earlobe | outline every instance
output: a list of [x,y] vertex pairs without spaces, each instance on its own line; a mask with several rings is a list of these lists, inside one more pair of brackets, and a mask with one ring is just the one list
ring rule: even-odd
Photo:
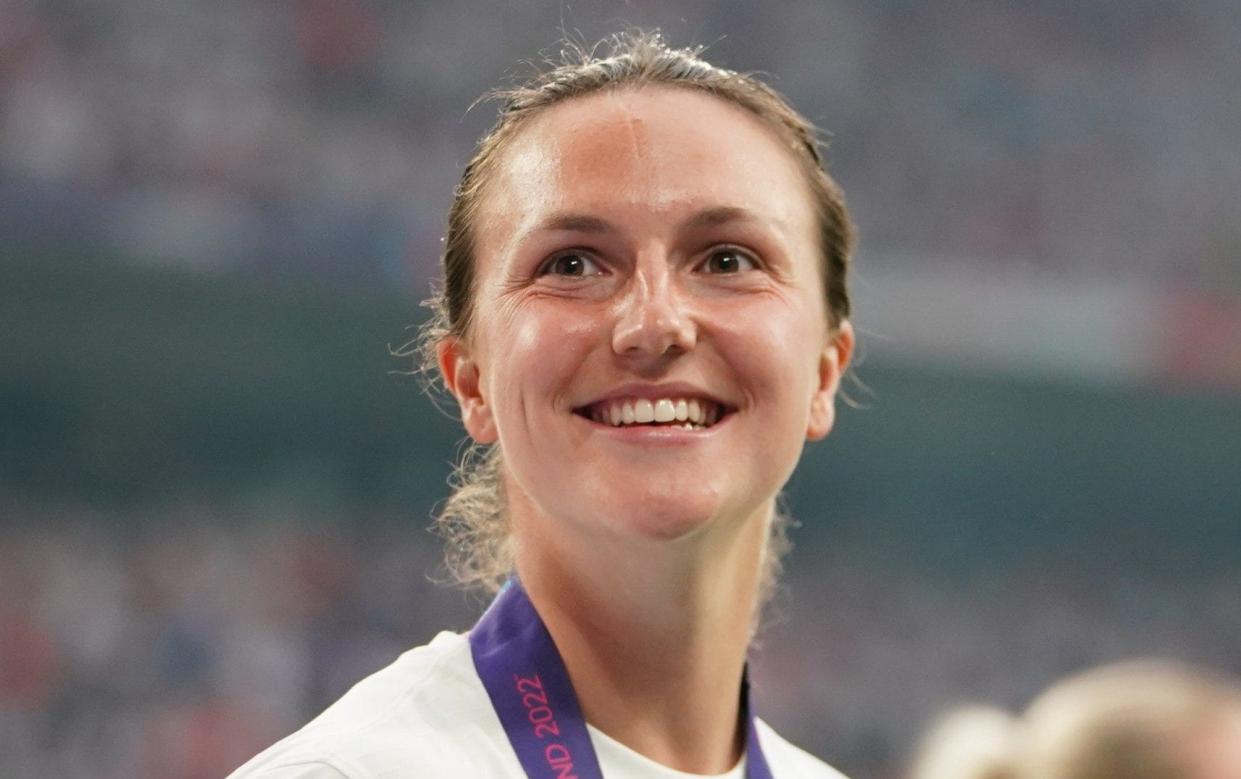
[[459,338],[449,336],[441,340],[437,347],[438,364],[446,386],[456,399],[460,408],[462,421],[468,434],[479,444],[490,444],[498,440],[489,404],[482,392],[481,376],[478,366],[466,346]]
[[809,420],[807,428],[807,439],[813,441],[821,440],[831,432],[835,419],[835,397],[839,388],[841,378],[847,369],[853,353],[855,341],[854,331],[849,320],[844,320],[832,334],[828,343],[820,354],[818,383],[811,401]]

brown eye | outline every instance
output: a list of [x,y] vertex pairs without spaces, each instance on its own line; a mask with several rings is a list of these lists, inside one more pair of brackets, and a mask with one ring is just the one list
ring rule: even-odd
[[738,249],[725,248],[715,250],[708,256],[703,265],[703,269],[708,273],[715,274],[732,274],[755,269],[758,265],[751,256]]
[[547,275],[578,277],[600,275],[602,271],[598,263],[589,255],[579,252],[568,252],[551,257],[543,267],[542,274]]

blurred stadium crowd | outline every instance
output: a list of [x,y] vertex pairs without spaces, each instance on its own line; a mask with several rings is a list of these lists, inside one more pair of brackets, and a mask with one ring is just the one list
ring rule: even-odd
[[0,4],[0,175],[4,240],[81,240],[159,261],[421,287],[434,266],[441,217],[460,166],[492,109],[466,111],[473,99],[514,71],[511,64],[554,45],[560,24],[588,40],[628,22],[662,21],[673,42],[710,44],[722,64],[771,72],[776,85],[828,132],[839,149],[833,162],[862,226],[865,263],[903,265],[931,255],[1001,269],[1010,265],[1074,277],[1134,277],[1189,287],[1241,289],[1241,205],[1235,196],[1241,177],[1240,97],[1226,74],[1241,72],[1241,8],[1231,2],[1082,4],[1059,0],[1035,3],[783,2],[777,13],[743,2],[622,3],[581,9],[562,3],[374,3],[357,0],[300,0],[276,3],[139,0],[103,4],[69,0],[3,0]]
[[[0,764],[3,776],[114,777],[220,777],[264,746],[305,722],[361,677],[443,628],[466,629],[482,607],[426,581],[439,555],[420,528],[390,521],[332,525],[305,515],[234,527],[236,516],[189,503],[161,516],[145,532],[105,533],[90,512],[27,511],[0,531]],[[870,567],[844,554],[799,565],[795,554],[786,592],[769,609],[757,652],[756,693],[765,717],[857,778],[895,779],[920,728],[957,696],[1015,706],[1064,673],[1117,657],[1161,653],[1241,673],[1241,580],[1220,576],[1193,584],[1126,579],[1122,572],[1030,569],[993,581],[931,582],[905,571]]]

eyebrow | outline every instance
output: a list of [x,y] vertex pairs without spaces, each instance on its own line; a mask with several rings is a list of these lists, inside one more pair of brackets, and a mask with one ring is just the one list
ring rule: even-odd
[[615,231],[615,227],[603,219],[589,215],[573,213],[559,213],[554,214],[537,225],[532,232],[568,231],[590,233],[605,233]]
[[755,222],[764,223],[770,221],[744,208],[728,206],[720,206],[707,209],[692,216],[683,223],[682,227],[695,228],[714,227],[736,222]]
[[[597,234],[615,232],[617,228],[605,219],[585,214],[568,212],[554,214],[540,223],[532,232],[568,231]],[[717,226],[737,222],[749,222],[766,223],[770,221],[746,209],[732,206],[717,206],[700,211],[682,222],[680,227],[698,229]]]

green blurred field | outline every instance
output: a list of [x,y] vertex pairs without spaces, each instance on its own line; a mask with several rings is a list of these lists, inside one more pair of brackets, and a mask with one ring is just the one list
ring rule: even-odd
[[[269,278],[205,276],[116,262],[110,258],[29,253],[7,256],[0,272],[0,489],[19,502],[74,502],[124,509],[193,498],[228,504],[267,499],[345,515],[376,507],[411,509],[423,517],[445,492],[444,479],[461,437],[453,420],[433,409],[415,377],[396,373],[411,367],[387,351],[407,339],[422,314],[415,296],[364,289],[345,291]],[[863,409],[845,408],[833,437],[810,449],[788,491],[802,544],[852,548],[860,555],[940,573],[987,569],[1050,558],[1133,567],[1151,575],[1178,576],[1241,567],[1241,397],[1137,387],[1102,389],[869,362],[858,371],[870,391],[850,390]]]

